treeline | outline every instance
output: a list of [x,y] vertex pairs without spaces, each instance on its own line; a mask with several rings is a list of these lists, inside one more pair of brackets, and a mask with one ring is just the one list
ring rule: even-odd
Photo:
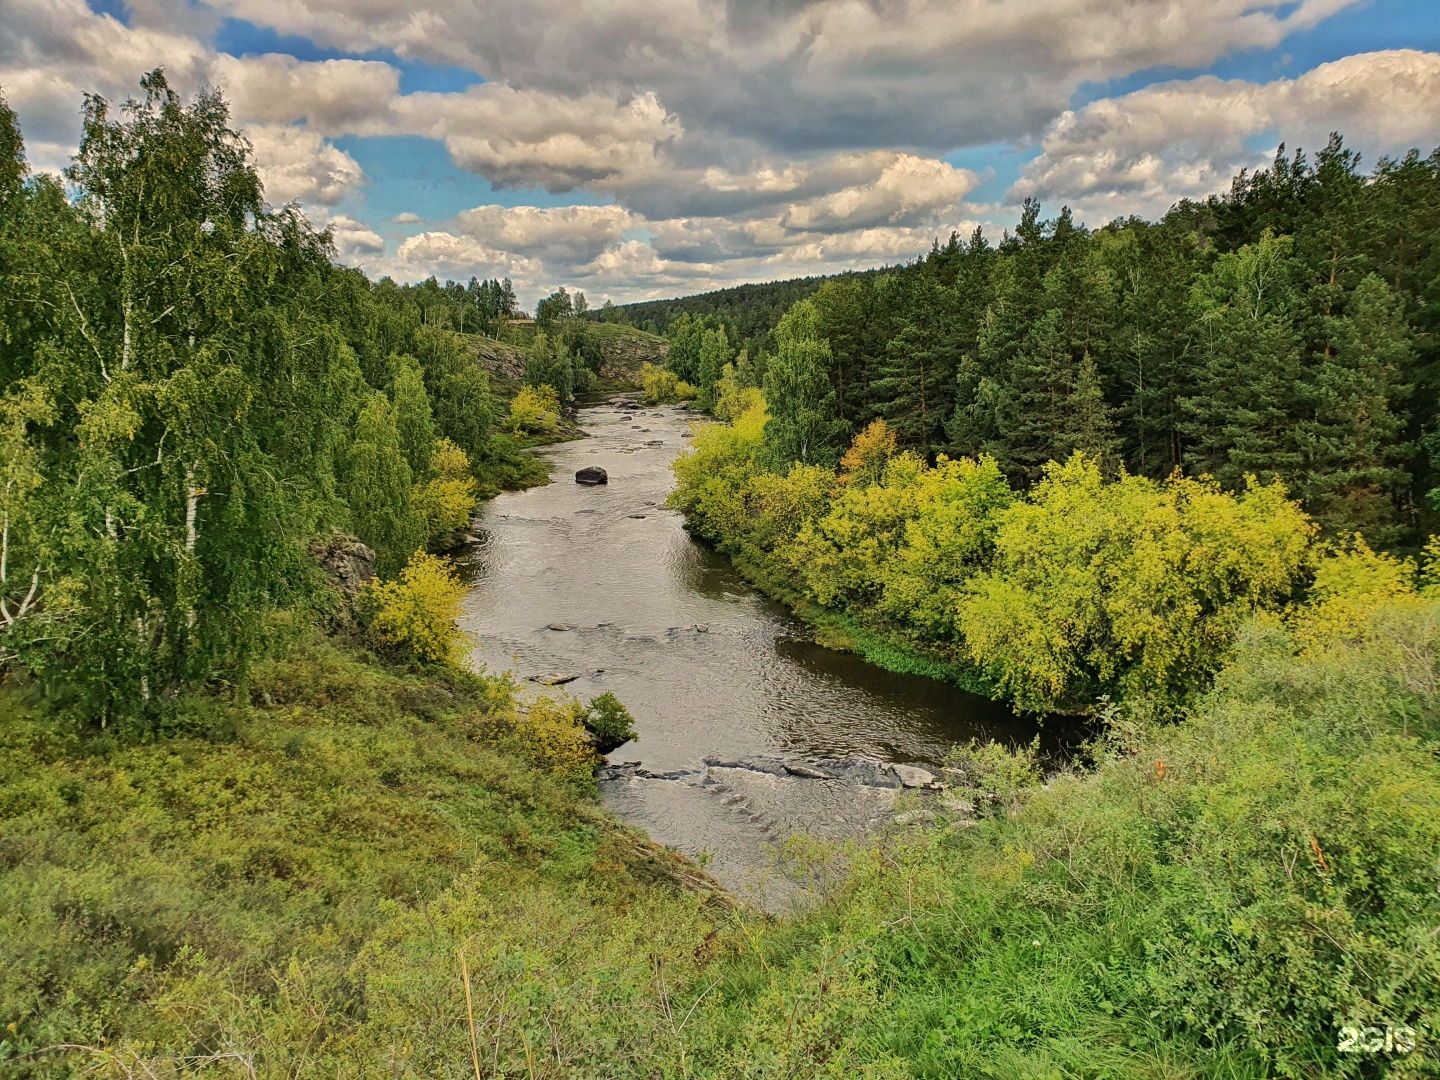
[[[1426,494],[1437,484],[1436,368],[1440,347],[1440,153],[1383,161],[1366,176],[1356,155],[1336,137],[1316,157],[1278,155],[1271,168],[1237,177],[1229,193],[1198,203],[1184,201],[1157,223],[1130,218],[1093,231],[1075,224],[1067,210],[1045,221],[1038,203],[1028,201],[1016,230],[993,246],[978,230],[965,242],[957,236],[902,270],[826,280],[789,313],[806,334],[749,351],[756,387],[776,359],[786,368],[789,404],[771,400],[772,421],[808,429],[798,460],[834,465],[852,436],[884,418],[901,445],[927,459],[990,454],[1011,484],[1024,489],[1040,481],[1045,465],[1084,450],[1111,476],[1209,475],[1229,492],[1243,491],[1247,476],[1281,481],[1331,536],[1360,531],[1377,546],[1412,543],[1434,519]],[[707,396],[723,367],[686,344],[696,335],[726,329],[719,318],[681,313],[669,325],[675,373]]]
[[830,276],[817,276],[762,283],[747,284],[670,300],[647,301],[601,308],[595,313],[597,318],[621,321],[656,334],[668,335],[673,325],[683,318],[717,328],[724,328],[730,340],[757,353],[764,350],[771,333],[782,315],[797,302],[811,296],[828,280],[873,277],[886,271],[877,269]]
[[[214,91],[185,104],[156,71],[142,80],[145,96],[116,110],[99,97],[86,97],[82,145],[63,182],[29,174],[14,113],[0,104],[0,665],[20,664],[86,717],[159,716],[184,685],[220,679],[242,684],[255,658],[308,619],[327,594],[305,544],[332,529],[352,530],[376,550],[380,575],[391,578],[423,547],[442,547],[467,524],[477,493],[520,481],[535,469],[506,437],[490,433],[498,407],[463,338],[437,323],[433,282],[405,290],[333,264],[333,246],[294,209],[266,206],[247,144],[228,124],[227,106]],[[494,283],[438,292],[451,307],[498,295]]]
[[522,313],[509,278],[479,280],[473,276],[466,285],[449,279],[442,284],[433,276],[419,283],[399,285],[386,276],[374,284],[375,292],[387,306],[407,312],[423,326],[450,330],[464,334],[480,334],[500,340],[509,321],[521,317]]

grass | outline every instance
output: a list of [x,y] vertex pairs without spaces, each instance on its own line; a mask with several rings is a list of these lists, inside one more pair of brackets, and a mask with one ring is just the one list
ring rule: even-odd
[[491,1065],[523,1069],[528,1054],[582,1073],[613,1059],[663,1057],[651,1002],[661,972],[669,987],[684,983],[696,965],[695,951],[727,909],[693,869],[619,825],[599,808],[589,776],[555,775],[489,735],[488,719],[513,707],[506,683],[464,676],[419,676],[391,670],[322,642],[274,665],[255,681],[250,704],[200,693],[181,702],[167,734],[80,731],[56,719],[13,678],[0,693],[0,1019],[0,1074],[66,1077],[98,1063],[111,1073],[179,1073],[203,1058],[203,1072],[278,1075],[435,1075],[470,1066],[471,1046],[458,961],[463,949],[470,974],[477,1036]]
[[[1113,710],[1092,770],[1041,778],[1028,754],[976,748],[957,754],[949,795],[969,801],[926,825],[894,829],[843,854],[849,870],[820,906],[784,921],[735,911],[695,869],[616,823],[600,806],[588,770],[547,766],[505,682],[456,673],[417,675],[321,640],[260,671],[244,701],[213,691],[183,697],[165,731],[76,729],[13,674],[0,691],[0,1076],[14,1077],[327,1076],[1112,1078],[1440,1076],[1440,601],[1412,599],[1381,606],[1337,639],[1302,645],[1276,625],[1250,626],[1216,688],[1185,718]],[[1342,1027],[1413,1032],[1414,1052],[1339,1053]]]

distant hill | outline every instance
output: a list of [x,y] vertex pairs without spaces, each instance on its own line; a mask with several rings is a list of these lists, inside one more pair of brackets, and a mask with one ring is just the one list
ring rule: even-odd
[[893,268],[881,267],[874,269],[761,283],[746,284],[690,296],[620,305],[613,308],[632,326],[663,335],[671,323],[683,313],[692,317],[715,316],[725,321],[741,342],[765,337],[791,305],[815,292],[826,281],[836,277],[872,277]]
[[[599,334],[603,365],[599,373],[602,380],[612,388],[639,386],[639,369],[646,363],[664,364],[669,345],[664,338],[629,325],[600,322],[591,326],[587,332]],[[477,362],[490,374],[494,388],[507,400],[518,389],[525,372],[526,356],[525,350],[534,337],[535,323],[528,321],[512,321],[506,328],[507,341],[499,341],[479,335],[467,335],[470,349]]]

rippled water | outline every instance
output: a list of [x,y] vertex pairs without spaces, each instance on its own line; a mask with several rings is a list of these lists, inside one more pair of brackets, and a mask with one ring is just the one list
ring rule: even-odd
[[[708,856],[710,872],[723,884],[771,908],[784,902],[790,883],[773,869],[773,845],[796,831],[830,838],[857,834],[886,820],[894,791],[871,784],[792,777],[777,765],[868,759],[935,766],[952,744],[980,736],[1014,744],[1031,740],[1038,729],[998,704],[926,678],[896,675],[807,641],[805,627],[745,583],[722,558],[688,536],[678,515],[662,507],[673,483],[670,462],[684,447],[692,415],[669,407],[629,411],[613,400],[580,410],[587,438],[547,449],[555,483],[498,498],[486,507],[475,545],[463,555],[474,583],[462,621],[478,640],[474,658],[492,671],[512,670],[519,676],[580,674],[563,689],[584,697],[613,690],[635,714],[640,738],[609,755],[611,762],[641,762],[641,771],[673,778],[648,778],[627,770],[601,784],[605,800],[621,818],[688,854]],[[588,488],[573,482],[574,471],[595,464],[609,473],[608,485]]]

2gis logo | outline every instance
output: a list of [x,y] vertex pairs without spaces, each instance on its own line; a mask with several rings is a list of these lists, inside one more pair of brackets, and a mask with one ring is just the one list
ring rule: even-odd
[[1340,1029],[1337,1050],[1342,1053],[1390,1053],[1409,1054],[1417,1048],[1417,1039],[1415,1030],[1407,1025],[1386,1026],[1345,1026]]

